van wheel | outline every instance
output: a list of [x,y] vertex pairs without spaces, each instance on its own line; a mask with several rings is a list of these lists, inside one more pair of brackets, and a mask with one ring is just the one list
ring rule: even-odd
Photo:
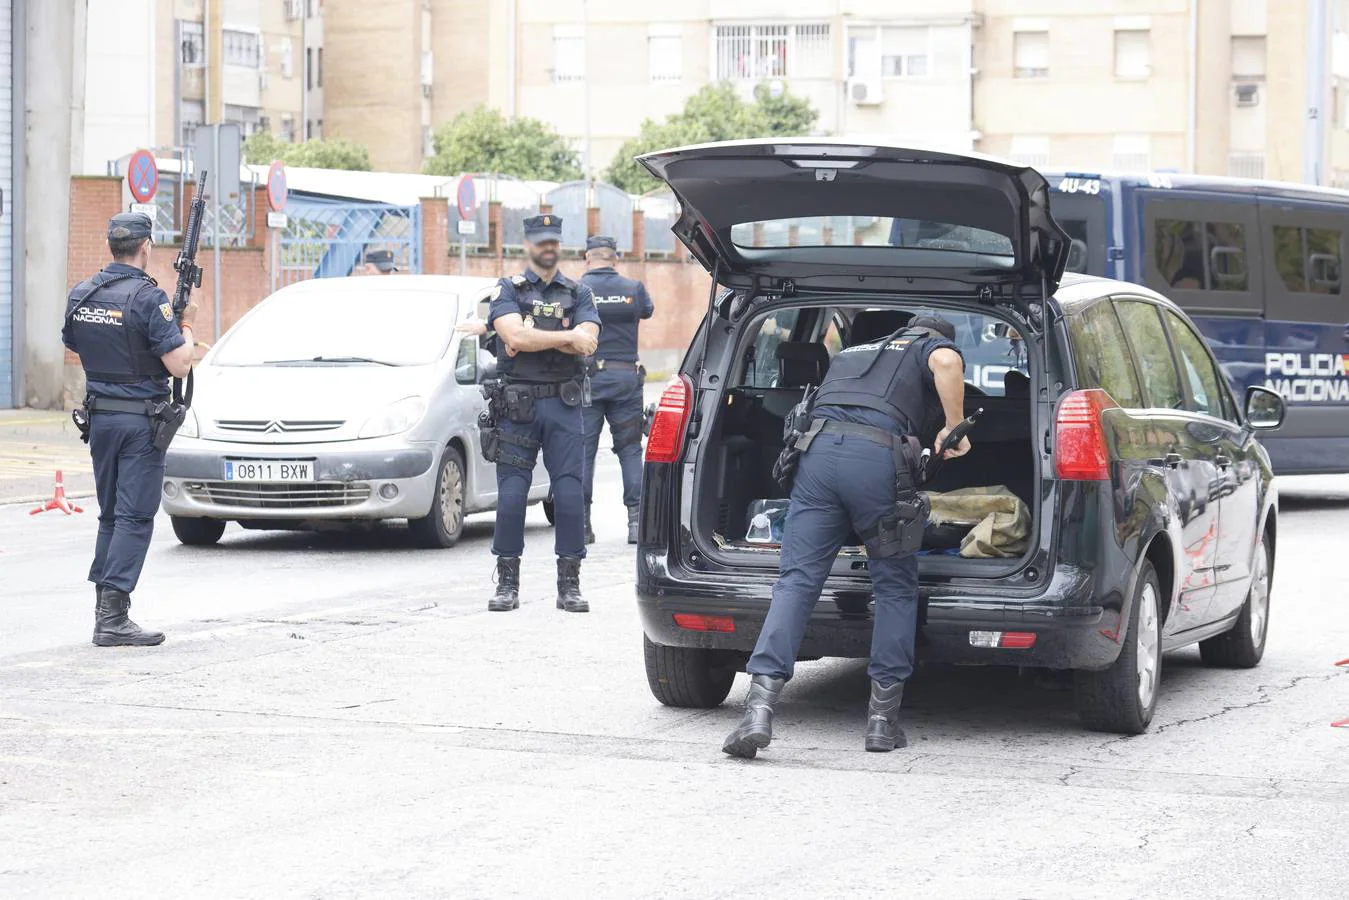
[[462,536],[465,516],[465,469],[462,454],[453,446],[447,446],[442,457],[431,508],[427,516],[409,521],[409,529],[414,541],[418,546],[430,549],[444,549],[454,546]]
[[226,526],[226,521],[206,518],[172,516],[171,525],[176,536],[181,543],[188,546],[208,546],[216,544],[222,536]]
[[729,693],[736,673],[736,667],[731,654],[715,650],[668,646],[654,643],[644,635],[643,640],[645,665],[649,687],[655,698],[663,705],[681,708],[715,708],[723,702]]
[[1152,564],[1145,561],[1133,596],[1124,646],[1114,664],[1104,671],[1077,671],[1074,678],[1075,700],[1080,719],[1088,730],[1135,735],[1146,731],[1155,711],[1161,672],[1161,611],[1159,582]]
[[555,506],[551,493],[542,503],[543,512],[547,521],[550,525],[555,525]]
[[1262,536],[1260,547],[1253,561],[1253,571],[1248,596],[1232,629],[1224,634],[1200,642],[1201,659],[1208,665],[1238,668],[1253,668],[1259,664],[1263,656],[1268,630],[1270,603],[1270,555],[1267,539]]

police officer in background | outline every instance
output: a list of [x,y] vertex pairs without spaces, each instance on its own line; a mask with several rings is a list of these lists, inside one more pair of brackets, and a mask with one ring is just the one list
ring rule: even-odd
[[[753,677],[741,722],[723,743],[724,753],[750,759],[771,741],[773,706],[792,671],[813,608],[842,545],[854,530],[866,544],[876,606],[870,664],[871,690],[865,744],[867,751],[888,751],[908,743],[898,723],[903,687],[912,670],[918,611],[918,569],[916,556],[926,513],[907,534],[900,531],[899,502],[916,496],[919,459],[913,447],[937,399],[946,420],[933,449],[963,420],[964,362],[953,341],[955,328],[942,318],[918,316],[897,332],[877,341],[849,347],[835,355],[814,401],[810,425],[796,447],[803,451],[792,488],[781,550],[780,577],[774,587],[770,609],[746,671]],[[947,458],[968,453],[969,439],[947,451]]]
[[150,541],[165,469],[165,451],[154,447],[155,407],[170,398],[169,377],[184,378],[191,368],[195,343],[191,326],[198,307],[190,303],[177,324],[169,299],[146,272],[151,252],[151,219],[142,213],[121,213],[110,220],[107,235],[113,262],[94,276],[76,286],[70,294],[62,336],[65,347],[79,355],[86,376],[89,443],[100,510],[98,535],[89,580],[96,585],[96,618],[93,642],[97,646],[160,645],[163,633],[143,630],[129,618],[130,595],[136,588]]
[[499,280],[489,309],[487,327],[496,333],[498,372],[505,383],[498,395],[499,456],[496,462],[498,500],[492,553],[497,557],[497,587],[488,610],[505,612],[519,607],[519,582],[527,498],[540,448],[550,480],[555,507],[558,608],[571,612],[590,611],[580,591],[579,570],[585,554],[583,473],[585,465],[583,408],[588,390],[584,359],[595,351],[602,324],[589,289],[557,270],[562,219],[551,214],[526,218],[524,228],[529,265],[523,273]]
[[364,272],[368,275],[386,275],[393,274],[398,272],[394,259],[394,255],[392,251],[385,249],[368,251],[365,255],[365,263]]
[[636,544],[642,472],[643,392],[646,371],[638,363],[638,322],[651,317],[655,308],[643,283],[620,275],[614,267],[617,260],[616,240],[608,236],[591,236],[587,241],[586,254],[587,270],[581,281],[594,293],[594,301],[604,328],[595,356],[589,363],[593,403],[585,411],[586,441],[585,499],[587,543],[595,542],[591,521],[594,467],[602,426],[607,418],[613,442],[613,451],[620,459],[623,487],[623,501],[627,510],[628,544]]

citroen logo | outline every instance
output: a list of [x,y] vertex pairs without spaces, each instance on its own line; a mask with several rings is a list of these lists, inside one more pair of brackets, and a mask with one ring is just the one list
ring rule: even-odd
[[263,430],[263,434],[279,433],[284,431],[285,429],[281,422],[273,420],[269,422]]

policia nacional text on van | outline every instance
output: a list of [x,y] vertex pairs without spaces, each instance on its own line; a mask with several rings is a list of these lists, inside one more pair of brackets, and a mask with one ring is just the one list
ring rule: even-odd
[[[912,672],[918,613],[918,553],[928,510],[917,490],[923,465],[918,439],[938,403],[946,421],[933,446],[936,453],[963,421],[964,366],[950,321],[919,315],[898,331],[877,341],[846,348],[834,358],[820,388],[794,411],[784,450],[773,472],[779,481],[792,481],[781,551],[781,566],[768,613],[746,670],[753,678],[741,721],[722,746],[729,755],[750,758],[771,742],[773,707],[792,671],[804,634],[833,562],[853,530],[865,543],[875,596],[875,616],[869,669],[871,688],[865,743],[867,751],[885,752],[907,745],[898,718],[904,683]],[[945,455],[954,458],[969,452],[969,439],[962,437]]]
[[87,430],[100,512],[95,554],[88,578],[96,587],[96,620],[93,643],[100,646],[157,645],[165,639],[163,633],[143,630],[128,617],[131,593],[136,589],[150,541],[165,470],[165,452],[181,419],[170,400],[169,377],[184,378],[190,371],[194,350],[192,324],[198,307],[189,302],[179,315],[154,279],[146,273],[152,246],[150,217],[137,213],[123,213],[113,217],[106,232],[113,263],[75,287],[69,297],[62,337],[66,348],[79,354],[86,380]]

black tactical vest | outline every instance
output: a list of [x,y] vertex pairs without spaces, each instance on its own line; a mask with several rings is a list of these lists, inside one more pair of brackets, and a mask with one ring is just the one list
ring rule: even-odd
[[132,302],[141,289],[156,284],[148,275],[117,274],[109,276],[102,272],[79,284],[70,294],[67,318],[71,323],[73,336],[87,380],[115,384],[135,384],[149,380],[163,382],[166,394],[169,373],[158,356],[150,350],[148,329],[135,327],[130,316]]
[[[504,341],[497,341],[498,364],[509,380],[537,383],[556,383],[579,378],[584,372],[583,358],[556,350],[522,352],[509,358]],[[545,300],[540,285],[520,274],[512,278],[520,313],[526,324],[543,331],[557,331],[572,328],[577,298],[577,287],[574,283],[566,285],[567,293],[558,299]]]
[[815,409],[830,406],[853,406],[877,410],[921,432],[926,426],[932,406],[928,396],[922,355],[911,352],[924,338],[939,337],[936,332],[921,328],[902,330],[878,341],[849,347],[836,354],[830,364],[829,370],[814,400]]

